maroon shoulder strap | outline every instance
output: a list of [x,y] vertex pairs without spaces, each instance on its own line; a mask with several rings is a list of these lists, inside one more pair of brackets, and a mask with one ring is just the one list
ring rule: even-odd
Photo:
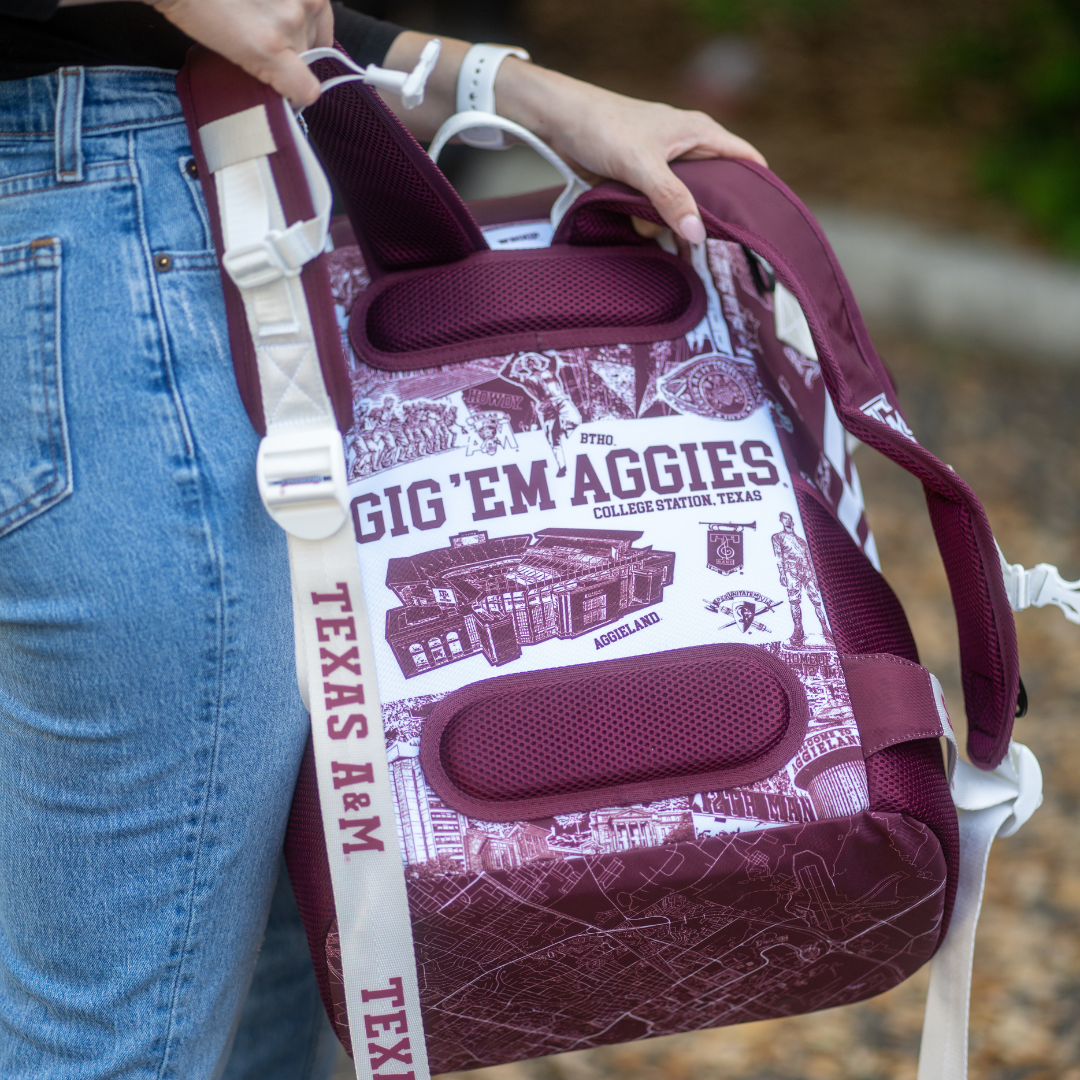
[[[923,484],[934,531],[949,580],[958,622],[962,678],[968,722],[968,752],[974,763],[987,770],[1000,763],[1008,749],[1016,707],[1019,678],[1015,625],[1004,587],[995,543],[982,505],[965,482],[914,439],[903,417],[889,376],[874,349],[843,272],[820,227],[796,196],[768,170],[741,161],[709,161],[676,164],[675,171],[688,184],[699,204],[709,235],[746,244],[773,265],[778,279],[797,297],[806,315],[820,359],[823,376],[844,428],[918,477]],[[581,244],[628,243],[634,239],[625,214],[660,220],[643,196],[629,188],[609,182],[581,196],[560,226],[554,242]]]
[[[256,359],[240,293],[220,262],[224,249],[215,184],[202,151],[198,129],[207,123],[258,105],[265,105],[277,151],[268,157],[288,224],[315,216],[310,193],[284,110],[289,107],[279,94],[219,55],[197,45],[190,50],[185,64],[175,80],[209,212],[220,269],[228,319],[230,344],[238,387],[249,418],[261,436],[266,430]],[[337,328],[325,255],[306,263],[301,275],[316,340],[324,381],[333,403],[337,426],[344,433],[352,426],[352,397],[348,373]]]
[[[304,112],[311,136],[346,208],[372,277],[390,272],[455,262],[474,252],[489,251],[479,227],[453,187],[415,139],[373,89],[359,82],[342,85],[325,94]],[[332,61],[319,61],[312,69],[322,81],[347,71]]]

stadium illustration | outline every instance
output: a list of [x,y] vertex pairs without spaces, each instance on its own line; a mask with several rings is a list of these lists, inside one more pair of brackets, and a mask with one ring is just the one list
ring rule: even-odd
[[664,587],[672,583],[675,553],[633,546],[643,534],[637,531],[549,529],[530,534],[491,538],[482,529],[451,536],[450,546],[388,561],[386,583],[403,604],[386,612],[386,638],[406,678],[481,653],[493,667],[520,658],[522,647],[554,638],[574,638],[662,600]]

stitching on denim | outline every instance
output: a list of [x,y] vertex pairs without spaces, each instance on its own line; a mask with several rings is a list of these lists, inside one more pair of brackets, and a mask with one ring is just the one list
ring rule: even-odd
[[[5,531],[27,515],[24,513],[15,513],[39,496],[56,486],[60,478],[56,463],[57,459],[53,433],[53,416],[48,407],[48,379],[46,367],[44,362],[46,334],[44,318],[44,269],[52,269],[55,275],[57,266],[43,267],[39,258],[32,256],[20,261],[32,264],[32,269],[36,271],[39,291],[39,301],[38,306],[40,346],[42,361],[42,383],[49,426],[49,442],[52,467],[52,479],[37,490],[19,502],[5,509],[0,517],[8,520],[0,529]],[[51,496],[33,510],[37,511],[44,510],[62,497],[67,488],[66,483],[64,490]],[[54,306],[53,324],[55,328],[56,317],[55,310],[56,300],[54,284],[53,302]],[[57,359],[54,355],[54,371],[57,365]]]
[[[15,198],[47,191],[54,191],[59,189],[60,185],[54,185],[47,188],[40,188],[29,191],[13,192],[5,194],[0,194],[0,199]],[[130,182],[130,177],[124,178],[116,178],[91,181],[83,181],[79,186],[79,191],[89,186],[115,183],[122,182]],[[70,185],[63,185],[66,187]]]

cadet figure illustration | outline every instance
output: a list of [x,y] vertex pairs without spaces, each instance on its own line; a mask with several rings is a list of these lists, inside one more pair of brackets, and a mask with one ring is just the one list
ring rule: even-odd
[[772,544],[778,567],[781,586],[786,588],[794,628],[789,644],[793,647],[803,646],[805,638],[802,615],[802,595],[805,590],[813,607],[823,635],[827,640],[831,641],[821,597],[817,586],[806,541],[795,533],[793,518],[788,512],[781,512],[779,518],[784,530],[772,535]]
[[543,429],[557,463],[559,477],[566,475],[566,462],[562,444],[583,421],[582,415],[558,377],[558,360],[536,353],[525,353],[515,358],[503,372],[503,376],[522,385],[536,402]]

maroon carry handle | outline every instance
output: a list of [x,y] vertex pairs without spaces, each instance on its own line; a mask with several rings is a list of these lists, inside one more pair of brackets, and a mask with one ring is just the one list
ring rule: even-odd
[[[778,279],[796,296],[806,316],[819,355],[823,376],[843,427],[920,479],[949,583],[958,622],[962,682],[968,723],[967,751],[973,763],[984,769],[996,768],[1008,750],[1017,703],[1019,672],[1014,619],[1004,588],[997,550],[983,506],[965,482],[908,434],[890,378],[872,344],[845,277],[822,230],[799,199],[768,170],[747,162],[725,160],[675,164],[674,169],[695,194],[710,236],[746,244],[773,265]],[[554,243],[607,245],[640,242],[627,220],[628,212],[653,221],[661,220],[643,195],[623,185],[607,183],[581,196],[561,224]],[[895,427],[882,418],[892,416]]]

